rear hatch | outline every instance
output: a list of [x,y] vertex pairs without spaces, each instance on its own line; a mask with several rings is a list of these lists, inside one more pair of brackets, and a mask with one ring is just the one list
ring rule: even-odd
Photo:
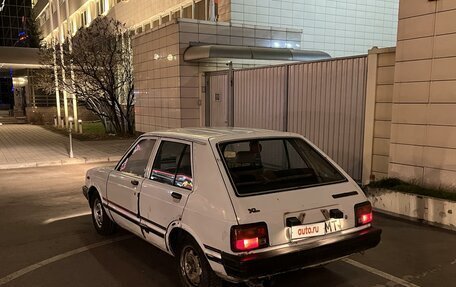
[[270,193],[251,196],[233,198],[233,205],[240,224],[246,224],[264,222],[267,224],[270,246],[278,245],[294,241],[309,240],[320,238],[332,233],[355,227],[354,205],[366,200],[364,195],[355,188],[352,183],[347,182],[336,184]]
[[[232,192],[232,200],[239,224],[266,223],[269,237],[269,245],[273,246],[294,241],[309,240],[350,228],[355,227],[354,212],[355,204],[366,201],[365,196],[353,181],[348,180],[328,158],[312,145],[299,136],[287,136],[279,137],[271,136],[218,142],[217,146],[218,152],[222,159],[223,167],[227,174]],[[249,233],[261,232],[254,228],[253,230],[235,230],[232,242],[249,243]],[[264,226],[258,240],[264,241]]]

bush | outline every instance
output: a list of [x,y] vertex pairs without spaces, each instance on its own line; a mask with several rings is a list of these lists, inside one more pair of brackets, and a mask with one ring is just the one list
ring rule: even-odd
[[408,193],[426,196],[449,200],[456,201],[456,188],[447,188],[441,187],[437,188],[422,186],[415,183],[403,181],[397,178],[386,178],[381,180],[373,182],[368,185],[371,188],[381,188],[393,190]]

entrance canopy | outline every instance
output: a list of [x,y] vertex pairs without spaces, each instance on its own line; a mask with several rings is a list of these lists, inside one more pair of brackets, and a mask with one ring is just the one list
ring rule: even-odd
[[241,60],[279,61],[313,61],[332,58],[329,54],[319,51],[313,51],[299,50],[284,48],[273,48],[251,47],[241,46],[219,45],[195,45],[189,47],[184,54],[184,60],[190,62],[214,62],[229,61],[234,59]]
[[0,70],[7,69],[14,69],[12,70],[21,69],[31,69],[40,68],[44,66],[39,62],[39,48],[10,47],[0,47]]

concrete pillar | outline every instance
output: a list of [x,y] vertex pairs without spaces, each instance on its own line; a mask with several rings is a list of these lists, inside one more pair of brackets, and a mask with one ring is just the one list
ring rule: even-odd
[[[72,23],[70,21],[69,6],[68,1],[65,1],[65,5],[67,21],[68,32],[67,30],[69,45],[69,51],[71,54],[73,49],[72,44],[72,39],[71,28],[70,28]],[[78,123],[78,109],[77,98],[76,94],[71,94],[72,102],[73,113],[74,123]],[[73,64],[74,63],[70,62],[70,76],[72,88],[73,92],[75,88],[74,84],[75,78],[73,67]],[[74,126],[76,134],[79,130],[79,125],[76,124]]]
[[52,8],[54,4],[55,3],[51,0],[49,3],[50,15],[51,31],[52,29],[51,36],[51,44],[54,50],[53,57],[54,73],[55,83],[56,105],[56,113],[58,126],[63,126],[61,119],[61,110],[60,97],[60,93],[58,85],[58,79],[57,60],[56,53],[55,48],[56,50],[56,45],[55,36],[53,31],[54,25],[54,21],[53,17]]
[[[63,43],[62,39],[64,35],[63,30],[63,24],[61,21],[60,10],[59,1],[56,1],[57,20],[58,30],[58,35],[59,45],[61,53],[61,57],[60,57],[62,67],[66,66],[65,65],[63,53]],[[64,89],[63,91],[64,105],[64,113],[65,119],[64,123],[66,128],[68,127],[68,97],[67,93]],[[64,69],[63,68],[61,72],[62,74],[62,80],[65,84],[66,78]]]
[[378,54],[375,51],[376,48],[369,51],[368,58],[368,66],[367,81],[366,98],[364,134],[363,155],[362,183],[363,184],[368,184],[372,173],[373,146],[374,134],[375,113],[376,99],[377,75]]

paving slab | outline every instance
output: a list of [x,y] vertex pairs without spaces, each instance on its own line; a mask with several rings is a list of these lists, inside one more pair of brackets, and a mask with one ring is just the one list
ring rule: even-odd
[[69,138],[46,129],[40,126],[32,125],[13,125],[0,125],[0,169],[7,169],[48,166],[103,162],[111,162],[118,161],[128,147],[130,146],[134,139],[120,140],[87,141],[80,141],[73,138],[73,148],[74,158],[69,158]]

